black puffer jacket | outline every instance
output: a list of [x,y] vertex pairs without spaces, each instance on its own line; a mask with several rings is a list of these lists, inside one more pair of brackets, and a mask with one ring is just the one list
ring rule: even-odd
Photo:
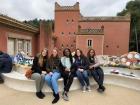
[[0,73],[7,73],[11,72],[12,68],[12,61],[11,57],[7,54],[2,52],[0,52]]
[[38,62],[39,62],[39,55],[38,55],[34,57],[33,64],[31,70],[34,72],[32,73],[37,73],[41,74],[43,72],[41,71],[46,71],[46,69],[48,64],[48,60],[45,56],[45,58],[43,58],[43,66],[41,68],[40,66]]

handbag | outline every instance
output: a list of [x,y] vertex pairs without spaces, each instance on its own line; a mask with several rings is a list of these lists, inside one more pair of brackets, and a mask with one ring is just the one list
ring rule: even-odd
[[28,79],[32,77],[31,76],[33,72],[31,69],[28,69],[25,74],[25,75]]

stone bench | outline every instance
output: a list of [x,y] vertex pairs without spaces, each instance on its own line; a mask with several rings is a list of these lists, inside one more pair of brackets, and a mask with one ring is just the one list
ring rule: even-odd
[[[3,74],[4,80],[5,80],[4,84],[9,87],[20,91],[33,92],[35,92],[36,88],[35,90],[35,81],[33,80],[28,79],[23,75],[25,74],[15,71],[10,72],[12,73]],[[125,87],[137,90],[140,90],[140,78],[138,77],[133,77],[125,76],[121,74],[112,74],[109,72],[105,72],[105,76],[105,78],[104,83],[107,84],[111,84]],[[71,90],[75,90],[80,89],[80,84],[77,78],[75,77],[72,85],[70,89]],[[58,81],[59,85],[59,91],[63,91],[63,80],[61,77]],[[43,88],[43,91],[47,92],[51,92],[51,89],[45,84]],[[92,85],[96,85],[96,83],[92,77],[90,77],[90,84]],[[105,70],[110,68],[108,68],[104,68],[103,67],[104,71],[107,71]]]

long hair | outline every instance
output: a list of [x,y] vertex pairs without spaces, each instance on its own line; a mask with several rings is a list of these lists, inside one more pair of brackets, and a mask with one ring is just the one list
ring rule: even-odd
[[[95,59],[96,54],[94,49],[90,48],[92,49],[89,49],[87,54],[87,58],[93,57]],[[92,57],[90,54],[90,53],[92,50],[94,54],[93,55]]]
[[59,58],[58,51],[57,48],[53,48],[52,52],[54,49],[55,51],[56,49],[57,53],[56,57],[53,56],[53,54],[51,54],[50,58]]
[[65,54],[66,50],[68,50],[70,54],[69,55],[70,61],[72,65],[73,61],[73,58],[72,57],[71,50],[69,48],[65,48],[63,51],[63,55],[66,56],[66,52]]
[[[44,61],[45,63],[48,58],[48,51],[45,47],[38,56],[38,63],[42,68]],[[47,54],[45,55],[47,56],[43,56],[42,53],[45,49]]]
[[54,57],[52,53],[49,59],[49,64],[51,67],[51,68],[58,65],[56,64],[59,62],[59,58],[58,51],[55,47],[52,51],[55,50],[57,51],[57,55]]
[[75,58],[78,58],[77,53],[78,50],[80,51],[81,55],[80,56],[81,58],[85,58],[85,56],[82,51],[82,50],[79,49],[76,49],[75,54]]

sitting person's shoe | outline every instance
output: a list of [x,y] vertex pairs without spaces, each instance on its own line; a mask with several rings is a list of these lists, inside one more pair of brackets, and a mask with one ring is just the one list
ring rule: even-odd
[[89,91],[91,91],[91,87],[89,86],[87,86],[87,91],[91,92]]
[[86,92],[86,86],[83,86],[82,88],[82,92]]
[[105,91],[105,87],[102,85],[103,86],[99,86],[98,90],[97,88],[98,92],[104,92]]
[[1,77],[0,79],[0,84],[3,84],[4,82],[4,81]]
[[60,98],[59,95],[60,94],[54,94],[55,97],[53,101],[52,100],[52,104],[54,104],[58,102]]
[[43,97],[41,93],[40,92],[36,92],[36,95],[39,99],[43,99]]
[[64,91],[62,95],[62,97],[65,101],[69,101],[69,96],[68,98],[67,92]]
[[104,92],[106,88],[103,86],[101,88]]
[[103,92],[103,89],[99,88],[96,90],[101,93]]
[[43,97],[45,97],[45,95],[41,90],[40,93],[42,96]]

